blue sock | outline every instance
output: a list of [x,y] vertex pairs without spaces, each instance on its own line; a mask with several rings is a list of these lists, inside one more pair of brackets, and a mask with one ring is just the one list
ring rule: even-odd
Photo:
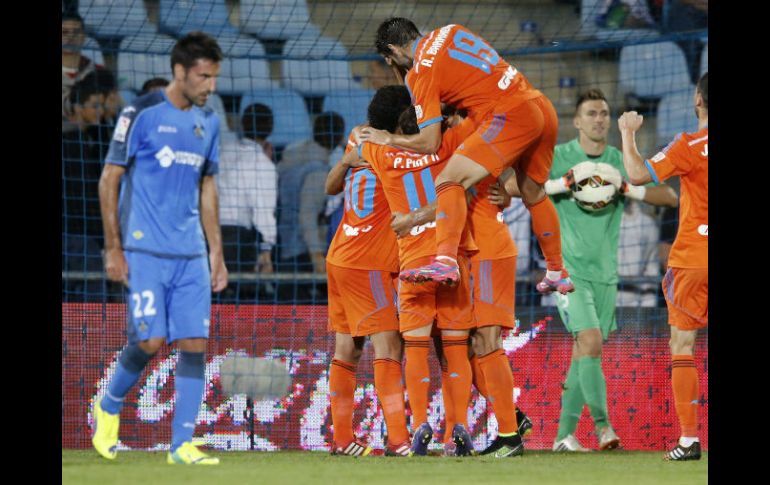
[[109,384],[107,392],[101,402],[101,406],[104,411],[110,414],[119,414],[122,408],[125,396],[138,379],[143,369],[153,356],[145,353],[137,344],[130,344],[123,351],[119,359],[118,367]]
[[195,429],[196,420],[203,397],[205,368],[205,354],[181,351],[178,360],[175,376],[176,387],[175,392],[176,408],[172,423],[172,438],[171,453],[184,443],[191,440]]

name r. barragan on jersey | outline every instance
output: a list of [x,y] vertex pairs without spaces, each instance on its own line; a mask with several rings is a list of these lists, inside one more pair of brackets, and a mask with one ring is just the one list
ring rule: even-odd
[[428,59],[424,57],[420,62],[420,64],[426,67],[431,67],[435,56],[437,55],[439,50],[443,45],[446,40],[451,29],[456,25],[450,24],[440,29],[439,33],[434,40],[426,52],[427,56],[428,55],[434,56]]

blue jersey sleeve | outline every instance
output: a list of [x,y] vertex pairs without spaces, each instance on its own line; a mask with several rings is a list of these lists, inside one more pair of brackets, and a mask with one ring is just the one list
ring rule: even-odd
[[107,163],[124,166],[128,165],[131,158],[135,156],[138,136],[134,133],[136,130],[136,123],[139,112],[135,106],[129,104],[121,113],[117,121],[113,135],[105,161]]
[[212,138],[208,153],[206,156],[205,167],[203,174],[205,176],[215,175],[219,172],[219,168],[220,123],[219,117],[216,115],[211,116],[212,134]]

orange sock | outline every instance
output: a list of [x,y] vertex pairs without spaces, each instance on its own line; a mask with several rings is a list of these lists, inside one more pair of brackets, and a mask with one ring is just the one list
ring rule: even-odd
[[354,399],[354,395],[356,384],[356,365],[342,361],[337,359],[333,359],[331,364],[329,382],[333,431],[333,437],[334,441],[337,446],[345,446],[354,439],[352,425]]
[[387,358],[374,359],[374,379],[375,389],[382,408],[387,430],[389,444],[401,444],[409,438],[406,422],[401,363],[395,360]]
[[681,436],[688,437],[698,437],[698,397],[699,391],[698,372],[694,361],[694,357],[690,355],[672,355],[672,385],[676,411],[678,415],[681,429]]
[[406,361],[405,366],[405,378],[409,404],[412,414],[412,428],[416,430],[418,426],[427,421],[428,397],[428,393],[430,382],[430,372],[428,364],[428,357],[430,337],[404,336]]
[[442,382],[442,393],[445,415],[445,428],[443,438],[443,442],[446,443],[450,442],[452,438],[452,430],[456,421],[454,417],[454,408],[452,399],[452,395],[449,389],[449,375],[446,364],[441,364],[442,372],[441,376]]
[[561,248],[560,229],[558,216],[555,208],[549,197],[545,196],[542,200],[528,207],[531,217],[533,231],[535,234],[546,261],[547,269],[552,271],[563,270],[563,264]]
[[442,336],[442,344],[447,361],[448,381],[448,389],[451,395],[452,405],[454,413],[455,424],[462,424],[467,430],[467,414],[471,391],[472,372],[468,357],[468,336]]
[[509,362],[503,350],[499,349],[478,358],[479,367],[481,368],[486,387],[489,391],[489,399],[498,422],[498,434],[507,435],[517,432],[518,428],[515,412],[515,406],[513,400],[513,394],[514,382]]
[[466,222],[467,210],[467,202],[463,185],[453,182],[446,182],[439,185],[436,189],[438,203],[436,213],[436,228],[437,256],[448,256],[456,260],[459,245]]
[[485,381],[482,370],[479,365],[479,361],[478,356],[474,354],[470,359],[470,362],[472,370],[472,382],[478,391],[484,398],[488,400],[488,395]]

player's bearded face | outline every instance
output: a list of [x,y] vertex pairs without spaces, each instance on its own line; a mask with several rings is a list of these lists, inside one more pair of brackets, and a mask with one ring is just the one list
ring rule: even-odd
[[389,56],[385,56],[385,60],[387,61],[389,65],[395,65],[403,70],[407,70],[411,69],[413,62],[413,58],[409,54],[409,49],[397,46],[390,45],[391,50],[391,54]]
[[183,84],[183,94],[191,103],[200,107],[205,105],[208,98],[216,89],[216,79],[219,74],[220,68],[220,64],[207,59],[198,59],[196,64],[187,70],[186,70]]

